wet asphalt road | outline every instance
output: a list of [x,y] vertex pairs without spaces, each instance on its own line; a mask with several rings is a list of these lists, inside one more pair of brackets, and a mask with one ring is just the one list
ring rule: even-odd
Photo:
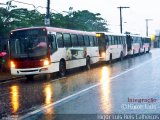
[[13,118],[32,120],[33,119],[51,119],[65,119],[69,116],[64,115],[67,115],[81,119],[82,116],[85,115],[84,117],[92,117],[86,115],[92,114],[97,120],[97,114],[151,114],[160,113],[160,103],[159,105],[160,97],[160,66],[160,49],[154,49],[149,53],[138,56],[131,58],[126,59],[121,62],[117,61],[110,65],[108,64],[99,64],[95,66],[89,71],[77,70],[70,70],[68,76],[64,78],[48,79],[42,76],[38,76],[35,81],[29,81],[29,82],[24,79],[7,83],[0,83],[0,118],[4,119]]

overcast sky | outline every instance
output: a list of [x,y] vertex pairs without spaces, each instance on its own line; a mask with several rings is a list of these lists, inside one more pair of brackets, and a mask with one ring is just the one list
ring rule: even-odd
[[[128,31],[136,34],[140,34],[145,35],[146,33],[146,23],[145,19],[152,19],[152,20],[148,22],[149,30],[149,35],[154,34],[155,34],[156,30],[160,29],[160,4],[159,0],[89,0],[91,1],[83,0],[50,0],[51,4],[50,7],[58,12],[63,13],[62,11],[68,11],[69,7],[73,7],[73,10],[88,10],[91,12],[96,13],[100,13],[102,18],[103,18],[108,21],[110,31],[115,32],[120,32],[120,19],[119,10],[117,7],[121,6],[124,7],[129,7],[131,8],[123,9],[122,8],[123,24],[123,32]],[[37,6],[41,6],[46,7],[47,3],[47,0],[15,0],[18,1],[34,4],[37,8]],[[29,5],[19,4],[18,3],[13,1],[13,4],[17,5],[19,7],[26,7],[33,10],[33,6]],[[46,12],[46,9],[40,8],[37,9],[40,11]],[[0,0],[0,3],[4,3],[9,0]]]

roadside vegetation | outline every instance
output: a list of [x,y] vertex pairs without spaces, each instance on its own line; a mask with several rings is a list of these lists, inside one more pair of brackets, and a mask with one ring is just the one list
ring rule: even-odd
[[[69,10],[61,13],[56,12],[54,13],[51,9],[50,16],[50,26],[57,27],[72,29],[88,31],[108,31],[107,25],[107,21],[102,18],[100,13],[93,13],[87,10],[81,10],[83,11],[77,10],[79,11],[74,11],[72,7],[70,7]],[[17,8],[17,6],[12,5],[12,2],[10,1],[5,4],[5,7],[1,5],[0,6],[0,38],[8,37],[10,30],[17,28],[27,27],[38,26],[44,26],[44,22],[45,18],[46,15],[41,13],[35,9],[33,10],[29,10],[25,8]]]

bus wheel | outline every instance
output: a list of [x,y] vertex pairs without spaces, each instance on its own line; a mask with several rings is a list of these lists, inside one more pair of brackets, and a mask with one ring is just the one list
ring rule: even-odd
[[109,64],[113,63],[112,62],[112,54],[110,54]]
[[147,49],[149,50],[145,53],[149,53],[150,52],[150,48]]
[[50,80],[52,75],[53,74],[49,73],[47,74],[46,75],[46,79],[49,80]]
[[30,81],[34,80],[34,76],[32,75],[27,75],[24,77],[26,77],[28,81]]
[[66,74],[66,68],[65,61],[60,61],[59,68],[59,73],[61,77],[65,76]]
[[86,69],[89,70],[91,69],[90,61],[90,57],[87,57],[86,60]]
[[133,58],[135,55],[135,50],[133,50]]
[[120,57],[121,62],[123,59],[123,52],[121,52]]
[[139,48],[139,53],[138,53],[140,56],[141,52]]

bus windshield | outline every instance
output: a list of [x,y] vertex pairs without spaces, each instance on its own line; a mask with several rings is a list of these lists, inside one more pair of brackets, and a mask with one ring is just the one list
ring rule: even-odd
[[10,50],[11,58],[25,58],[32,57],[30,58],[42,57],[47,55],[47,37],[45,36],[30,36],[26,37],[28,36],[23,37],[19,36],[20,37],[16,36],[18,37],[12,37],[10,40]]

